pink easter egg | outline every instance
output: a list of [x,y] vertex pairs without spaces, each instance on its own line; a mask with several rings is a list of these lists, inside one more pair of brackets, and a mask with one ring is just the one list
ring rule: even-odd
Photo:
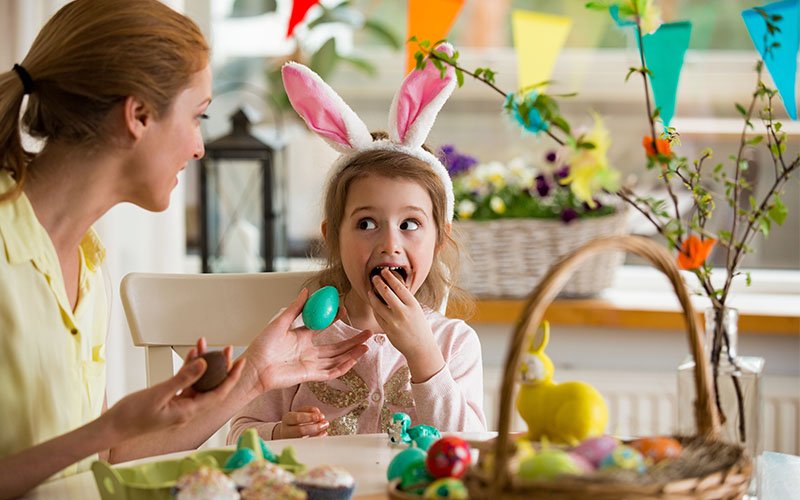
[[619,441],[611,436],[605,435],[587,439],[582,442],[572,450],[572,452],[586,459],[596,469],[602,460],[608,455],[619,445]]

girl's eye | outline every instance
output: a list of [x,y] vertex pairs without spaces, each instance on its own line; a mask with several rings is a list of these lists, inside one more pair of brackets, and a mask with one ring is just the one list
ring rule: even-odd
[[408,219],[403,221],[400,225],[400,229],[402,230],[406,230],[413,231],[419,229],[420,225],[417,220],[410,219]]
[[377,228],[376,224],[374,220],[368,218],[364,218],[364,219],[359,220],[357,225],[358,229],[363,230],[371,230]]

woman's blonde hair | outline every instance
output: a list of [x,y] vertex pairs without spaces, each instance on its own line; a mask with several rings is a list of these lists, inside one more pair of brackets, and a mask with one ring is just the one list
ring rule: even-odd
[[[327,225],[325,247],[327,255],[327,266],[312,280],[322,285],[333,285],[344,295],[352,288],[344,271],[339,246],[339,237],[349,190],[354,181],[370,176],[374,176],[411,181],[416,183],[426,190],[432,201],[433,213],[437,234],[437,249],[431,269],[425,281],[416,294],[418,302],[435,310],[448,298],[464,306],[469,300],[466,294],[455,286],[459,270],[459,253],[458,244],[447,229],[450,221],[445,218],[446,192],[439,177],[426,162],[405,153],[390,150],[376,149],[359,153],[330,178],[325,190],[323,210],[323,217]],[[375,139],[385,138],[384,133],[373,133]]]
[[[91,146],[103,145],[107,133],[103,125],[112,107],[129,96],[137,96],[158,118],[167,114],[175,96],[189,83],[191,76],[209,63],[209,48],[200,29],[193,21],[157,0],[76,0],[62,7],[42,28],[21,65],[30,76],[33,84],[20,126],[35,139]],[[0,201],[16,197],[21,191],[32,155],[22,147],[19,119],[25,90],[19,74],[13,70],[0,74],[0,169],[10,170],[17,183],[14,189],[0,195]]]

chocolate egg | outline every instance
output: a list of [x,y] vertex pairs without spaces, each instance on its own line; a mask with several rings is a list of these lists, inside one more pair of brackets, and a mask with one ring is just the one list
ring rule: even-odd
[[640,452],[646,458],[652,459],[653,463],[657,463],[665,459],[675,458],[681,455],[682,448],[681,444],[675,439],[667,437],[647,437],[638,439],[630,443],[630,446]]
[[321,330],[326,328],[332,324],[337,314],[339,306],[339,294],[337,289],[332,286],[325,286],[311,294],[303,307],[302,316],[303,321],[306,327],[313,330]]
[[227,376],[228,370],[228,365],[226,355],[221,351],[210,351],[199,356],[206,361],[207,367],[201,378],[196,381],[191,387],[198,392],[204,392],[211,391],[222,383]]

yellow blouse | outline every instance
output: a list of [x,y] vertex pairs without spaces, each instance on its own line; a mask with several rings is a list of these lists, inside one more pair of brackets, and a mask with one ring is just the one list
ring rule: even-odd
[[[105,340],[108,323],[108,301],[100,267],[106,251],[91,228],[85,235],[80,246],[79,299],[73,312],[70,307],[57,255],[48,234],[39,222],[26,196],[22,194],[16,200],[0,202],[0,458],[40,443],[79,427],[100,415],[105,395]],[[95,455],[63,470],[59,475],[67,475],[88,469]],[[0,192],[6,192],[15,184],[7,171],[0,171]]]

